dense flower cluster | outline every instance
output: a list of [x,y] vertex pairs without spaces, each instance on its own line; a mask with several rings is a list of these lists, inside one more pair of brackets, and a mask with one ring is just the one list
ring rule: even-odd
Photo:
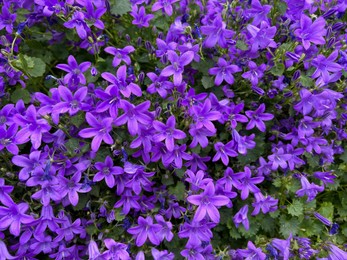
[[277,0],[272,1],[186,0],[0,0],[0,255],[0,259],[203,259],[347,259],[344,244],[347,240],[347,204],[346,200],[347,138],[346,126],[347,118],[347,33],[347,3],[342,0],[333,1]]

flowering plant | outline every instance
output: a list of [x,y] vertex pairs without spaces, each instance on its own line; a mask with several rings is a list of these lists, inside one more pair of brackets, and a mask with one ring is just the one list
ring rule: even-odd
[[347,5],[344,0],[330,1],[278,0],[269,1],[190,0],[1,0],[0,25],[0,206],[0,259],[285,259],[347,259],[347,202],[346,197],[347,141],[346,125],[347,119],[347,47],[346,43]]

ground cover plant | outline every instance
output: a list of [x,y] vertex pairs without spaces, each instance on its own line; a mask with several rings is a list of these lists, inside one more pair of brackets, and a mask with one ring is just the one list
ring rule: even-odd
[[284,1],[180,0],[0,0],[0,259],[300,259],[347,259],[347,141],[346,125],[347,115],[347,43],[347,2],[343,0],[290,0]]

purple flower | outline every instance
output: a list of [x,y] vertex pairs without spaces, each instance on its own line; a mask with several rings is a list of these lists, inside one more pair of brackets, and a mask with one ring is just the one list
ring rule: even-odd
[[172,240],[174,236],[171,230],[172,230],[172,223],[169,221],[165,221],[163,217],[164,216],[159,215],[155,215],[155,218],[158,224],[162,227],[160,231],[156,234],[159,240],[162,241],[165,239],[169,242]]
[[12,199],[9,194],[13,191],[14,187],[9,185],[5,185],[5,180],[2,178],[0,178],[0,202],[5,205],[7,205],[11,203],[12,201]]
[[241,67],[240,69],[237,65],[232,65],[223,58],[219,58],[218,60],[217,67],[211,68],[209,70],[209,74],[213,75],[217,75],[216,76],[214,83],[218,86],[222,84],[223,80],[224,80],[231,85],[234,83],[234,78],[232,74],[241,71]]
[[136,106],[132,104],[125,100],[121,100],[120,103],[120,108],[122,108],[124,112],[124,114],[118,117],[115,121],[115,125],[119,126],[124,124],[127,123],[129,133],[132,135],[136,135],[139,131],[139,123],[145,126],[150,124],[152,122],[152,118],[147,114],[149,108],[151,104],[150,101],[146,101]]
[[266,64],[262,64],[258,67],[255,62],[251,61],[249,61],[248,64],[248,66],[250,70],[246,72],[241,75],[244,79],[248,79],[251,83],[253,85],[258,85],[259,79],[263,77],[264,76],[264,72],[266,69]]
[[15,136],[17,133],[18,127],[16,124],[12,124],[8,129],[0,127],[0,151],[6,148],[7,151],[14,155],[17,155],[19,151],[17,144],[17,142]]
[[217,14],[217,15],[213,21],[212,25],[206,25],[201,27],[201,32],[206,35],[207,35],[207,37],[204,42],[204,45],[208,48],[214,47],[215,46],[217,42],[221,48],[227,48],[228,44],[227,43],[227,39],[231,38],[235,33],[232,30],[226,29],[226,24],[223,20],[220,14]]
[[330,244],[330,255],[328,256],[328,260],[339,260],[346,259],[347,257],[347,252],[346,252],[342,250],[336,246],[332,244]]
[[297,196],[302,197],[305,195],[307,195],[307,202],[311,201],[316,197],[317,193],[321,192],[324,190],[324,186],[319,186],[313,183],[312,184],[310,183],[309,182],[306,177],[302,176],[301,177],[301,182],[302,188],[297,191],[296,194]]
[[20,131],[16,134],[16,139],[19,144],[27,142],[30,136],[30,138],[34,149],[38,149],[40,147],[43,134],[48,132],[52,128],[45,119],[37,119],[37,114],[36,109],[34,105],[30,105],[26,111],[25,116],[20,115],[19,113],[13,117],[13,121],[17,124],[22,127]]
[[182,252],[181,250],[181,255],[185,257],[188,260],[205,260],[204,256],[201,254],[203,250],[203,249],[200,245],[192,244],[188,244],[184,250]]
[[[122,213],[125,215],[127,215],[130,211],[131,208],[138,210],[142,209],[141,208],[140,203],[139,205],[138,201],[140,198],[140,196],[134,195],[130,189],[126,189],[122,191],[121,199],[115,203],[114,208],[118,208],[122,207]],[[116,193],[119,194],[119,192]]]
[[233,222],[234,222],[236,227],[239,227],[240,224],[242,223],[242,224],[246,230],[249,230],[249,221],[247,216],[248,210],[248,205],[244,205],[235,215],[233,218]]
[[203,193],[202,193],[198,195],[192,195],[188,197],[187,196],[188,203],[189,202],[194,205],[198,206],[197,210],[194,216],[194,221],[200,221],[205,218],[206,214],[208,214],[211,220],[216,223],[219,223],[220,217],[219,210],[218,212],[217,206],[223,206],[228,204],[230,200],[229,199],[229,198],[223,195],[215,195],[215,188],[213,182],[209,182],[204,189]]
[[261,192],[256,192],[254,195],[256,201],[252,203],[252,205],[254,208],[254,209],[251,215],[254,216],[258,214],[259,214],[260,210],[265,214],[269,212],[272,212],[277,210],[277,208],[278,200],[273,198],[270,196],[269,195],[265,197],[264,196]]
[[325,225],[330,226],[332,225],[331,221],[326,218],[317,212],[314,212],[314,216]]
[[[102,7],[98,7],[95,9],[94,10],[93,0],[86,0],[85,3],[86,12],[85,14],[85,18],[90,21],[93,25],[99,29],[104,29],[105,26],[104,25],[103,21],[99,19],[104,15],[104,14],[107,10],[106,8]],[[81,38],[83,39],[82,36]],[[76,28],[77,30],[77,27]]]
[[113,47],[109,47],[105,48],[105,52],[106,52],[115,56],[113,59],[112,65],[115,67],[116,67],[123,61],[128,65],[132,64],[131,63],[131,60],[129,56],[129,54],[135,51],[135,48],[132,46],[127,46],[122,49]]
[[191,110],[190,113],[195,123],[195,127],[198,129],[205,127],[206,129],[214,134],[216,131],[216,129],[214,125],[211,121],[215,121],[219,119],[221,117],[221,113],[212,109],[211,103],[210,99],[206,98],[202,106],[201,104],[198,105],[194,105]]
[[134,19],[132,22],[132,24],[136,25],[140,28],[145,27],[149,27],[149,21],[154,18],[154,15],[152,14],[147,14],[146,15],[144,6],[141,6],[139,10],[137,6],[138,5],[133,5],[132,9],[132,13],[131,11],[130,14]]
[[4,29],[5,28],[7,32],[7,33],[12,34],[13,29],[13,25],[16,20],[16,14],[14,13],[15,14],[10,13],[9,9],[9,5],[8,7],[6,4],[2,6],[0,17],[0,30]]
[[247,247],[249,248],[247,249],[238,249],[237,251],[240,256],[250,260],[265,260],[266,258],[266,254],[262,252],[263,251],[259,248],[255,248],[257,247],[250,241],[248,241]]
[[58,234],[57,235],[54,240],[56,242],[63,241],[61,240],[67,241],[71,241],[75,236],[75,234],[80,234],[81,238],[82,237],[84,236],[86,232],[84,228],[81,225],[81,221],[80,219],[76,219],[72,224],[70,221],[70,220],[63,221],[62,224],[61,228],[59,228],[56,230],[54,231]]
[[247,29],[251,36],[250,41],[251,45],[251,51],[252,53],[256,53],[259,49],[263,49],[267,47],[271,47],[273,48],[278,47],[276,43],[273,39],[275,35],[277,30],[275,26],[270,27],[269,24],[264,21],[262,21],[259,28],[253,25],[249,24],[247,27]]
[[194,52],[192,51],[188,51],[184,53],[180,56],[178,56],[176,52],[172,51],[168,51],[167,53],[168,59],[171,63],[172,64],[168,66],[163,69],[161,73],[161,76],[168,77],[172,75],[173,75],[174,83],[175,86],[179,86],[182,82],[183,75],[182,75],[184,71],[184,66],[185,66],[192,62],[192,61],[194,57]]
[[128,229],[127,232],[135,236],[136,238],[136,246],[140,247],[141,246],[146,242],[147,238],[149,239],[151,243],[155,245],[159,245],[160,241],[156,234],[161,230],[162,226],[158,224],[153,224],[153,220],[151,216],[147,216],[145,220],[141,215],[138,219],[138,226],[133,227]]
[[195,175],[191,170],[187,170],[185,174],[189,177],[185,179],[185,181],[191,184],[191,189],[192,191],[196,191],[203,188],[204,187],[210,182],[213,180],[210,178],[204,178],[205,173],[201,170],[199,170]]
[[[316,78],[317,78],[316,83],[319,87],[320,84],[322,86],[332,82],[334,82],[340,79],[341,74],[342,66],[335,62],[334,62],[338,56],[338,50],[336,50],[330,54],[328,58],[321,54],[317,55],[317,57],[312,60],[312,66],[316,67],[316,69],[312,75],[311,77],[315,79]],[[332,72],[332,74],[329,73]]]
[[235,174],[235,178],[239,181],[235,181],[234,185],[237,189],[241,191],[241,199],[244,200],[249,197],[249,192],[256,193],[260,191],[260,189],[254,184],[258,184],[264,181],[264,177],[251,177],[252,174],[250,169],[248,167],[244,167],[244,172],[240,172]]
[[325,42],[324,35],[325,37],[327,31],[325,28],[326,22],[322,16],[317,19],[312,23],[312,21],[309,17],[304,14],[301,14],[300,23],[300,28],[294,31],[294,34],[301,40],[303,45],[306,50],[311,46],[311,43],[317,44],[325,44]]
[[123,173],[124,171],[121,167],[117,166],[113,166],[113,161],[111,157],[107,156],[104,163],[100,162],[95,163],[95,167],[98,171],[94,177],[92,182],[98,182],[102,180],[104,178],[108,187],[113,188],[115,184],[115,182],[114,175],[118,175]]
[[79,65],[74,57],[75,56],[70,55],[68,58],[68,64],[59,64],[55,67],[69,73],[64,76],[64,83],[67,84],[72,84],[70,83],[76,84],[76,85],[80,83],[82,84],[86,84],[86,79],[83,73],[88,70],[91,65],[91,62],[83,62]]
[[261,104],[255,111],[247,111],[245,112],[246,114],[250,119],[250,120],[246,127],[247,130],[254,129],[252,128],[257,127],[261,132],[265,132],[266,128],[266,127],[263,121],[269,121],[273,119],[274,117],[274,115],[269,113],[264,113],[265,109],[265,104]]
[[173,12],[172,4],[173,4],[179,1],[180,0],[158,0],[153,4],[152,9],[152,11],[155,12],[161,9],[163,9],[163,13],[165,10],[165,13],[169,16],[171,16]]
[[85,18],[84,13],[77,11],[73,13],[72,18],[72,19],[67,22],[64,23],[64,26],[69,29],[76,28],[77,33],[80,38],[82,39],[86,39],[89,31],[90,31],[90,29],[87,24],[84,20]]
[[283,260],[289,260],[290,254],[290,245],[292,237],[292,234],[290,234],[288,238],[289,239],[284,240],[278,239],[274,239],[272,242],[273,246],[277,248],[282,256],[283,256]]
[[260,24],[263,21],[268,21],[268,17],[267,17],[272,7],[270,6],[272,5],[266,5],[262,6],[259,0],[252,0],[251,5],[251,9],[246,10],[246,12],[249,16],[253,17],[252,25],[256,26]]
[[91,147],[93,151],[97,151],[98,150],[100,146],[102,141],[103,141],[107,144],[113,144],[113,140],[109,132],[112,131],[112,127],[113,119],[109,117],[103,118],[100,123],[90,112],[86,112],[86,119],[91,128],[87,128],[83,129],[79,132],[79,136],[83,138],[89,138],[93,137]]
[[267,156],[271,164],[272,162],[272,170],[277,170],[279,166],[283,169],[285,169],[288,167],[287,162],[290,158],[291,160],[291,155],[285,153],[283,148],[276,148],[274,154]]
[[158,76],[154,73],[150,72],[151,73],[147,73],[147,77],[153,82],[147,86],[147,92],[151,94],[158,93],[162,98],[166,98],[168,91],[174,88],[174,84],[166,79],[168,77]]
[[209,241],[213,236],[211,229],[214,225],[213,223],[207,223],[203,220],[204,221],[192,221],[191,223],[185,222],[181,227],[179,232],[178,233],[178,237],[181,238],[188,238],[187,246],[188,245],[199,245],[204,241]]
[[314,177],[322,181],[323,181],[324,184],[328,184],[329,183],[333,184],[334,183],[334,179],[337,177],[332,174],[334,173],[330,171],[328,172],[316,172],[313,174],[313,178]]
[[122,259],[127,260],[131,259],[128,252],[127,251],[128,246],[125,244],[116,242],[112,239],[111,238],[108,238],[104,239],[104,245],[105,243],[107,250],[101,255],[107,259]]
[[59,176],[59,180],[61,184],[61,190],[60,188],[61,193],[61,197],[69,196],[68,197],[68,199],[73,206],[77,206],[79,199],[78,193],[86,193],[90,191],[91,187],[84,188],[82,183],[80,183],[81,178],[81,174],[82,175],[80,171],[78,171],[69,179],[68,179],[62,176]]
[[175,256],[174,254],[169,252],[166,250],[160,251],[154,248],[152,248],[151,251],[152,255],[154,260],[172,260],[176,257]]
[[133,94],[138,97],[142,96],[142,91],[140,87],[137,84],[133,83],[128,84],[127,79],[127,70],[126,65],[123,65],[118,68],[117,72],[117,76],[115,76],[109,72],[105,72],[100,75],[106,80],[112,84],[108,87],[115,86],[116,86],[123,95],[125,97],[129,98],[131,94]]
[[0,241],[0,260],[17,259],[17,257],[12,256],[8,251],[6,244],[1,240]]
[[45,236],[45,234],[41,234],[37,236],[36,235],[30,246],[31,251],[36,255],[40,254],[41,252],[45,254],[52,253],[53,249],[57,247],[58,247],[58,243],[54,241],[52,241],[52,237],[50,236]]
[[53,110],[52,113],[57,113],[59,114],[69,112],[69,115],[71,116],[75,115],[81,108],[82,110],[90,106],[88,104],[83,102],[87,95],[88,91],[87,87],[83,87],[79,88],[73,95],[71,92],[67,87],[63,86],[59,86],[58,89],[59,94],[63,101],[60,102],[53,106]]
[[214,143],[214,148],[216,151],[216,153],[212,160],[214,162],[219,160],[220,159],[221,159],[224,165],[227,166],[228,166],[229,162],[229,156],[232,157],[237,157],[238,155],[238,153],[233,149],[234,145],[234,143],[235,142],[231,141],[224,145],[223,143],[219,142],[218,141],[215,145]]
[[165,140],[165,144],[168,150],[168,151],[172,152],[174,149],[174,140],[180,140],[185,138],[186,134],[182,131],[175,128],[176,124],[176,121],[175,116],[170,116],[166,124],[163,123],[159,121],[155,121],[153,122],[153,126],[159,133],[155,134],[153,137],[153,141],[156,142],[160,142],[164,140]]
[[10,201],[4,200],[6,201],[2,201],[5,206],[0,206],[0,229],[3,230],[7,229],[9,226],[9,230],[11,234],[15,236],[19,236],[21,229],[21,224],[29,224],[34,221],[34,218],[31,216],[24,213],[29,209],[29,205],[26,203],[19,203],[18,205],[13,202],[14,201]]

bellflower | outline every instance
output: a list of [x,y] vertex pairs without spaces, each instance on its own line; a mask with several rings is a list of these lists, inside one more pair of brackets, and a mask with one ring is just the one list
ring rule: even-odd
[[275,35],[277,30],[275,26],[270,27],[269,24],[264,21],[263,20],[260,24],[260,28],[253,25],[249,24],[247,27],[247,29],[251,36],[250,40],[251,46],[251,52],[256,54],[259,49],[263,49],[267,47],[271,47],[273,48],[278,47],[276,43],[273,39]]
[[184,66],[186,66],[191,63],[194,57],[194,52],[190,51],[188,51],[179,56],[178,56],[176,52],[172,51],[168,51],[167,53],[168,59],[171,63],[172,64],[168,66],[163,69],[161,73],[161,76],[168,77],[172,75],[173,75],[174,83],[175,86],[179,86],[182,82],[183,75],[182,75],[184,71]]
[[315,58],[312,60],[312,64],[316,69],[312,75],[311,77],[318,80],[316,80],[316,84],[322,86],[327,84],[333,82],[337,81],[340,77],[341,74],[342,66],[335,62],[334,62],[338,56],[338,51],[336,50],[330,54],[328,58],[327,59],[324,55],[320,54]]
[[102,141],[103,141],[107,144],[113,144],[113,140],[109,132],[112,131],[112,127],[113,119],[109,117],[102,119],[101,122],[94,117],[91,112],[87,112],[86,115],[86,120],[91,127],[92,128],[86,128],[82,130],[79,132],[79,136],[83,137],[84,138],[89,138],[93,137],[91,147],[93,151],[97,151],[98,150],[100,146]]
[[154,248],[152,248],[151,251],[152,255],[154,260],[174,260],[175,256],[174,254],[167,251],[168,250],[160,251]]
[[214,148],[216,151],[216,153],[212,160],[214,162],[219,160],[220,159],[221,159],[224,165],[227,166],[228,166],[229,162],[229,157],[235,157],[239,154],[234,150],[234,143],[235,142],[231,141],[224,145],[223,143],[219,142],[218,141],[215,145],[214,143]]
[[325,44],[325,42],[324,35],[325,37],[327,31],[325,28],[326,22],[323,17],[320,17],[313,22],[312,21],[309,17],[304,14],[301,14],[300,23],[300,28],[294,31],[294,34],[301,40],[303,45],[306,50],[310,47],[311,43],[319,45],[324,44]]
[[192,195],[187,198],[188,202],[189,202],[194,205],[198,206],[197,210],[194,216],[194,221],[200,221],[205,218],[206,214],[208,214],[208,215],[213,222],[218,223],[220,219],[220,215],[218,210],[216,206],[223,206],[228,204],[229,202],[229,198],[225,196],[221,195],[215,195],[215,188],[213,182],[209,182],[204,189],[203,193],[202,193],[198,195]]
[[152,14],[147,14],[146,15],[144,6],[142,6],[139,8],[138,9],[137,5],[133,5],[132,9],[132,13],[131,11],[130,14],[134,19],[132,22],[132,24],[136,25],[140,28],[145,27],[149,27],[149,21],[154,18],[154,15]]
[[34,221],[34,218],[31,216],[24,213],[29,209],[29,205],[26,203],[19,203],[18,205],[13,202],[14,201],[2,201],[5,202],[4,206],[0,206],[0,229],[4,230],[5,229],[9,228],[10,233],[15,236],[19,236],[21,231],[21,225],[24,224],[29,224]]
[[116,86],[123,95],[125,97],[129,98],[131,94],[133,94],[137,96],[142,96],[142,92],[140,87],[137,84],[133,83],[128,84],[127,79],[127,70],[126,65],[123,65],[118,68],[117,72],[117,76],[115,76],[109,72],[105,72],[100,75],[106,80],[112,84],[108,86]]
[[18,126],[16,124],[12,124],[8,129],[0,127],[0,151],[6,148],[7,151],[14,155],[17,155],[19,151],[16,140],[15,135],[16,135],[18,130]]
[[173,4],[179,1],[180,0],[158,0],[153,4],[152,9],[152,11],[155,12],[161,9],[162,9],[163,13],[164,12],[169,16],[171,16],[173,14],[173,10],[172,5]]
[[201,32],[206,35],[207,35],[207,37],[204,41],[204,45],[208,48],[214,47],[215,46],[217,42],[221,48],[227,48],[228,45],[226,40],[230,38],[236,33],[231,30],[227,29],[226,30],[226,25],[225,21],[224,23],[220,14],[218,14],[213,21],[212,25],[205,25],[201,27]]
[[239,72],[242,70],[237,65],[233,65],[228,62],[223,58],[219,58],[218,60],[217,67],[211,68],[209,70],[209,74],[213,75],[217,75],[216,76],[214,83],[218,86],[221,85],[221,84],[224,80],[231,85],[234,83],[234,78],[232,74],[237,73],[235,72]]
[[247,216],[248,210],[248,205],[244,205],[235,215],[233,218],[233,222],[234,222],[236,227],[240,227],[238,226],[242,223],[245,229],[248,230],[249,230],[249,221]]
[[255,111],[247,111],[245,112],[246,114],[250,119],[250,120],[246,128],[248,130],[252,129],[255,127],[257,127],[260,131],[265,132],[266,128],[266,127],[263,121],[269,121],[273,119],[274,117],[274,115],[269,113],[264,113],[265,109],[265,104],[261,104]]
[[260,210],[265,214],[269,212],[273,212],[277,210],[277,208],[278,200],[273,198],[270,196],[269,195],[265,197],[264,196],[261,192],[258,192],[254,193],[255,200],[256,198],[256,201],[252,203],[252,205],[254,208],[254,209],[251,215],[254,216],[258,214],[259,214]]
[[278,239],[274,239],[272,242],[273,246],[277,248],[282,256],[283,258],[283,260],[289,260],[290,258],[290,247],[292,236],[292,234],[290,234],[288,238],[286,240]]
[[107,10],[106,8],[102,7],[97,7],[95,10],[93,3],[95,1],[90,0],[86,0],[85,3],[86,12],[85,13],[85,18],[90,21],[91,21],[93,25],[99,29],[104,29],[105,26],[104,25],[103,21],[100,19],[104,14]]
[[115,67],[117,67],[122,61],[126,63],[129,66],[131,64],[131,60],[129,56],[129,54],[135,51],[135,49],[133,46],[129,45],[121,49],[119,48],[111,47],[107,47],[105,48],[105,52],[115,56],[113,59],[112,64]]
[[86,39],[90,30],[90,29],[85,21],[85,17],[84,13],[80,12],[81,11],[77,11],[73,13],[72,17],[69,21],[64,23],[64,26],[69,29],[76,28],[77,33],[80,38],[82,39]]
[[311,201],[316,197],[317,193],[321,192],[324,190],[324,186],[319,186],[313,183],[309,183],[309,182],[306,177],[302,176],[301,177],[301,182],[302,188],[297,191],[296,194],[297,196],[302,197],[305,195],[307,195],[307,202]]
[[136,135],[139,131],[139,123],[144,125],[145,126],[151,123],[152,122],[152,118],[147,114],[149,108],[151,104],[150,101],[146,101],[136,106],[132,104],[125,100],[121,100],[120,103],[120,108],[123,109],[124,113],[115,120],[115,125],[119,126],[124,124],[127,123],[129,133],[132,135]]
[[153,141],[155,142],[159,142],[165,140],[165,144],[168,150],[168,151],[172,152],[174,149],[174,140],[180,140],[185,138],[186,134],[182,131],[175,128],[176,122],[175,116],[170,116],[166,124],[163,123],[159,121],[154,121],[153,123],[153,127],[159,132],[153,136]]
[[260,260],[265,260],[266,258],[266,254],[262,252],[263,251],[259,248],[255,248],[257,247],[251,242],[253,241],[248,241],[247,247],[249,248],[247,249],[238,249],[237,251],[238,253],[241,257],[245,257],[245,259]]
[[25,116],[17,114],[13,117],[13,121],[20,126],[21,126],[21,130],[19,130],[16,136],[16,139],[19,144],[27,142],[30,136],[30,138],[34,149],[38,149],[40,147],[42,140],[42,135],[48,132],[52,128],[45,119],[37,119],[37,113],[36,109],[34,105],[30,105],[26,111]]
[[263,77],[264,76],[264,72],[266,69],[266,64],[262,64],[258,67],[255,62],[251,61],[249,61],[248,64],[248,66],[250,70],[246,72],[241,75],[244,79],[248,79],[251,83],[253,85],[258,85],[259,79]]
[[251,9],[246,10],[246,14],[252,17],[253,17],[252,25],[256,26],[260,24],[263,21],[268,21],[268,17],[267,17],[272,7],[270,6],[272,5],[261,5],[260,1],[258,0],[252,0],[251,3]]
[[254,184],[258,184],[264,181],[264,177],[251,177],[251,171],[248,167],[244,167],[244,172],[240,172],[235,174],[235,178],[237,178],[237,181],[235,181],[234,185],[237,189],[241,191],[241,199],[244,200],[249,197],[249,192],[256,193],[260,191],[260,189]]
[[122,243],[115,242],[114,240],[110,238],[106,238],[105,240],[104,238],[104,243],[107,249],[108,249],[101,255],[107,259],[120,259],[129,260],[131,259],[128,252],[127,251],[128,246]]
[[75,56],[70,55],[68,58],[68,64],[59,64],[55,67],[69,73],[64,76],[64,82],[65,84],[69,84],[73,83],[77,85],[77,84],[81,83],[82,84],[86,84],[86,79],[83,73],[88,70],[91,65],[91,62],[83,62],[79,65],[74,57]]
[[117,166],[113,166],[113,161],[111,157],[107,156],[105,160],[105,163],[99,162],[95,163],[95,167],[98,171],[94,177],[93,180],[94,182],[98,182],[102,180],[104,178],[108,187],[113,188],[115,184],[115,182],[114,175],[118,175],[123,173],[124,171],[121,167]]
[[346,259],[347,257],[347,252],[342,250],[336,246],[332,244],[330,244],[329,247],[330,251],[330,255],[328,256],[328,260],[335,260]]
[[153,224],[153,220],[152,217],[148,216],[147,215],[146,219],[140,216],[138,219],[138,225],[134,227],[128,229],[127,232],[135,236],[136,238],[136,245],[139,247],[143,245],[146,241],[148,237],[151,243],[155,245],[159,245],[160,241],[156,234],[162,229],[161,225],[157,224]]
[[4,29],[5,28],[7,32],[7,33],[12,34],[13,29],[13,25],[16,20],[17,15],[14,13],[12,14],[9,10],[9,6],[5,5],[3,5],[1,10],[0,19],[0,30]]

